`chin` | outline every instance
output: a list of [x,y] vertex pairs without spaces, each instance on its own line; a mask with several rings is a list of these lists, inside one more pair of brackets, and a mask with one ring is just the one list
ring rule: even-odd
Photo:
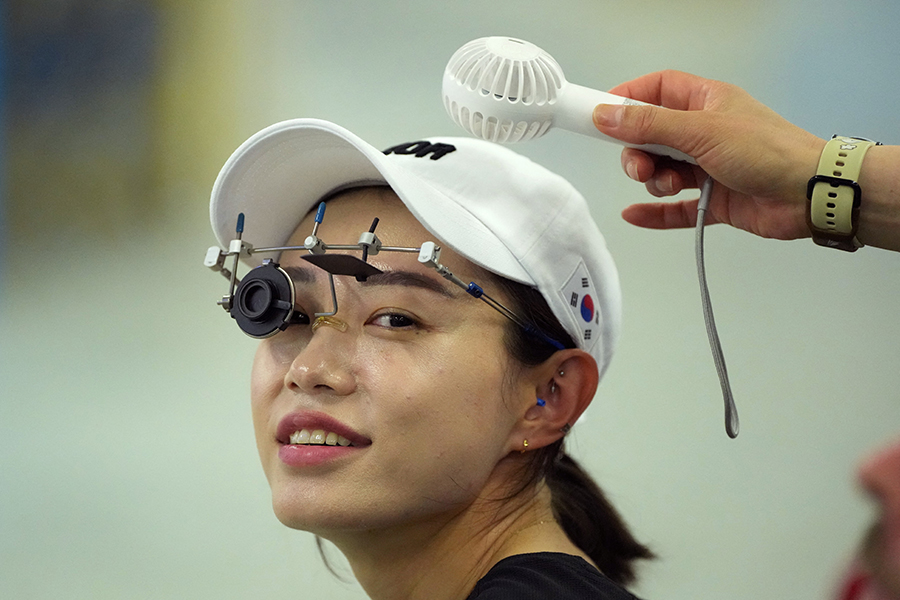
[[345,499],[327,498],[309,498],[290,495],[273,493],[273,510],[277,519],[285,526],[296,530],[310,532],[329,539],[329,532],[370,530],[384,525],[377,511],[363,505],[350,505]]
[[339,514],[335,514],[335,506],[323,507],[320,503],[307,498],[287,497],[282,494],[273,494],[273,510],[276,517],[283,525],[292,529],[303,531],[318,532],[341,524],[342,519]]

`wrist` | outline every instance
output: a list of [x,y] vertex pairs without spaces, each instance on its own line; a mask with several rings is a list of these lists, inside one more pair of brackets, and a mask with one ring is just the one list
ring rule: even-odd
[[810,177],[816,174],[818,165],[828,140],[815,136],[813,141],[804,148],[798,155],[791,182],[791,191],[792,199],[802,205],[802,228],[809,234],[806,214],[808,210],[808,199],[806,198]]
[[774,197],[790,207],[789,214],[794,235],[784,239],[798,238],[807,238],[811,235],[808,223],[808,200],[806,196],[810,177],[815,175],[819,161],[827,140],[809,134],[802,144],[797,144],[790,148],[781,148],[783,157],[792,159],[785,173],[785,179],[780,188],[780,194]]
[[864,244],[891,250],[900,251],[900,168],[900,146],[877,146],[871,148],[867,154],[860,173],[859,184],[863,191],[863,201],[860,208],[858,236]]

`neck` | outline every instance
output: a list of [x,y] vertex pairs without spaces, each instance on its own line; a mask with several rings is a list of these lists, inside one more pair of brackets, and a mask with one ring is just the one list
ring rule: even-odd
[[442,514],[426,521],[377,530],[346,532],[328,532],[324,534],[345,554],[359,582],[373,600],[392,599],[464,600],[476,583],[500,560],[518,554],[547,551],[579,555],[589,560],[567,537],[552,515],[549,490],[542,483],[537,490],[530,490],[510,501],[483,500],[505,496],[482,493],[475,501],[451,514]]

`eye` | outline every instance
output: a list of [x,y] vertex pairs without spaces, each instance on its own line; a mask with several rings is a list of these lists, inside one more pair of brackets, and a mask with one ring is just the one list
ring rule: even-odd
[[287,324],[281,332],[275,334],[281,338],[285,338],[286,334],[290,333],[291,335],[286,337],[294,337],[302,331],[307,329],[303,326],[308,326],[311,322],[308,315],[297,307],[295,307],[292,316],[287,322]]
[[412,329],[418,326],[418,322],[411,317],[405,314],[397,312],[385,312],[374,316],[369,322],[370,324],[389,329]]
[[303,307],[296,303],[293,308],[293,313],[288,323],[290,326],[295,325],[307,325],[311,323],[308,311],[306,311]]
[[310,320],[309,316],[305,313],[295,309],[295,310],[290,321],[291,325],[297,324],[302,325],[309,325],[311,321]]

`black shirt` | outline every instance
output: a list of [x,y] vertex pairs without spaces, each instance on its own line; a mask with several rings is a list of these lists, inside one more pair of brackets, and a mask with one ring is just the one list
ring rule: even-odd
[[626,591],[580,557],[561,553],[543,552],[511,556],[498,562],[476,585],[466,600],[639,600]]

